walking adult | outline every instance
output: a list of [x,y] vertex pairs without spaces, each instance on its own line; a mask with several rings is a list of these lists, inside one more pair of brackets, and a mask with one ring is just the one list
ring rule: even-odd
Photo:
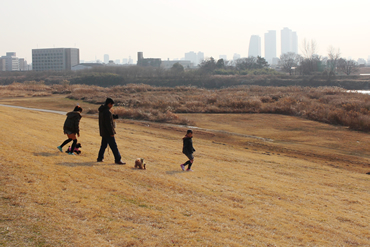
[[73,151],[75,148],[77,143],[77,139],[76,134],[79,138],[80,135],[79,126],[80,119],[83,117],[81,115],[82,109],[80,106],[76,106],[72,112],[69,112],[65,115],[67,115],[63,128],[65,134],[67,135],[68,139],[65,140],[61,145],[57,147],[61,153],[62,152],[63,152],[62,148],[67,144],[72,141],[73,141],[71,149],[70,150],[72,151],[67,154],[74,155]]
[[116,143],[114,135],[116,134],[115,129],[114,121],[113,119],[113,115],[110,110],[113,106],[114,102],[111,98],[107,98],[104,105],[99,106],[99,125],[100,135],[102,138],[101,145],[98,156],[97,160],[98,162],[102,162],[104,158],[105,148],[106,150],[108,144],[111,149],[114,155],[115,160],[115,164],[123,165],[127,164],[121,161],[121,156]]

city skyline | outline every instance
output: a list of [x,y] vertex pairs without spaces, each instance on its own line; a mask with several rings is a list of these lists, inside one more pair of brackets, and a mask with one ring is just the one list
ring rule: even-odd
[[[235,52],[244,57],[248,57],[248,47],[250,36],[255,35],[262,37],[267,30],[276,30],[278,35],[285,26],[297,32],[299,37],[299,50],[304,39],[316,41],[320,55],[326,56],[328,47],[332,46],[340,49],[343,57],[362,58],[366,59],[370,54],[369,40],[370,34],[367,30],[367,11],[370,7],[370,2],[366,0],[355,0],[350,3],[337,2],[334,7],[331,1],[327,2],[314,0],[308,4],[285,0],[276,2],[267,0],[253,4],[253,8],[262,10],[246,14],[244,10],[250,8],[250,2],[238,0],[228,2],[203,0],[176,1],[164,0],[143,0],[139,2],[131,2],[114,0],[107,2],[93,0],[89,1],[48,1],[36,0],[30,1],[21,0],[17,1],[4,1],[0,10],[0,21],[7,24],[2,26],[2,41],[0,47],[0,54],[13,51],[30,62],[32,49],[63,47],[80,48],[81,60],[103,60],[103,54],[110,54],[112,60],[135,57],[138,51],[144,51],[148,57],[159,57],[164,60],[182,57],[186,51],[202,51],[206,56],[217,58],[221,55],[226,55],[230,60]],[[281,43],[277,36],[277,57],[280,57]],[[66,13],[74,17],[66,19]],[[326,20],[336,20],[331,22]]]

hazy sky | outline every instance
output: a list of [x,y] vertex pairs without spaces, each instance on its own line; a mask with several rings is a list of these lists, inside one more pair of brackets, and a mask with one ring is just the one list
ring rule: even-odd
[[144,57],[158,57],[164,59],[182,58],[187,51],[204,52],[206,57],[224,55],[230,60],[235,52],[244,57],[248,55],[249,40],[251,35],[259,35],[262,40],[262,56],[264,52],[264,33],[270,30],[277,30],[277,51],[280,56],[280,30],[285,26],[297,32],[300,47],[304,38],[316,40],[321,55],[326,55],[330,45],[340,49],[343,57],[366,58],[370,55],[370,0],[312,0],[308,1],[294,0],[227,0],[104,0],[1,0],[0,11],[0,56],[9,51],[17,52],[17,57],[24,57],[31,63],[31,50],[35,48],[76,47],[80,49],[80,59],[85,60],[103,59],[103,54],[109,54],[111,60],[131,57],[136,61],[137,51],[144,51]]

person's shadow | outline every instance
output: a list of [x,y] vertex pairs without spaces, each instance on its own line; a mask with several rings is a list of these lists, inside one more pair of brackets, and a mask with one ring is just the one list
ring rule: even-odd
[[166,174],[170,175],[174,175],[180,173],[184,173],[184,171],[180,170],[174,170],[172,171],[166,171]]
[[42,156],[46,157],[57,156],[60,154],[58,153],[53,152],[55,153],[41,152],[39,153],[34,153],[34,156]]
[[104,164],[92,161],[90,162],[62,162],[55,164],[57,165],[71,167],[84,166],[88,166],[88,167],[104,165]]

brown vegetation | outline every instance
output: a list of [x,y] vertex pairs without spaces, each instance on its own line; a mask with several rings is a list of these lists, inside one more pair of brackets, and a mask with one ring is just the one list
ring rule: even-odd
[[[95,86],[77,85],[70,85],[66,83],[51,85],[44,85],[43,83],[31,81],[26,83],[15,83],[5,86],[0,86],[0,97],[24,97],[47,96],[54,94],[68,94],[68,98],[95,104],[102,104],[108,96],[114,98],[116,102],[115,113],[122,118],[190,125],[195,123],[184,117],[179,117],[177,113],[270,113],[297,116],[308,119],[331,124],[347,126],[353,130],[370,131],[370,96],[358,93],[352,93],[338,87],[321,87],[317,88],[303,87],[276,87],[244,86],[214,90],[191,87],[157,87],[141,84],[132,84],[124,86],[118,86],[107,88]],[[85,111],[90,114],[98,113],[95,108]]]
[[[263,87],[257,86],[239,87],[216,90],[201,89],[193,87],[159,88],[146,85],[129,85],[104,88],[95,86],[89,87],[83,86],[74,88],[68,98],[83,100],[92,103],[102,103],[108,95],[116,100],[118,106],[125,107],[116,109],[117,113],[122,117],[156,121],[155,115],[160,115],[159,120],[164,114],[179,113],[271,113],[298,116],[312,120],[331,124],[347,126],[355,130],[370,131],[370,96],[357,93],[350,93],[343,89],[335,87],[310,88],[306,87]],[[153,117],[142,117],[146,115]]]
[[32,97],[49,96],[53,94],[63,94],[70,93],[73,86],[70,86],[63,81],[59,84],[49,85],[45,85],[43,81],[27,81],[23,83],[13,83],[9,85],[3,86],[5,85],[0,85],[0,97]]

